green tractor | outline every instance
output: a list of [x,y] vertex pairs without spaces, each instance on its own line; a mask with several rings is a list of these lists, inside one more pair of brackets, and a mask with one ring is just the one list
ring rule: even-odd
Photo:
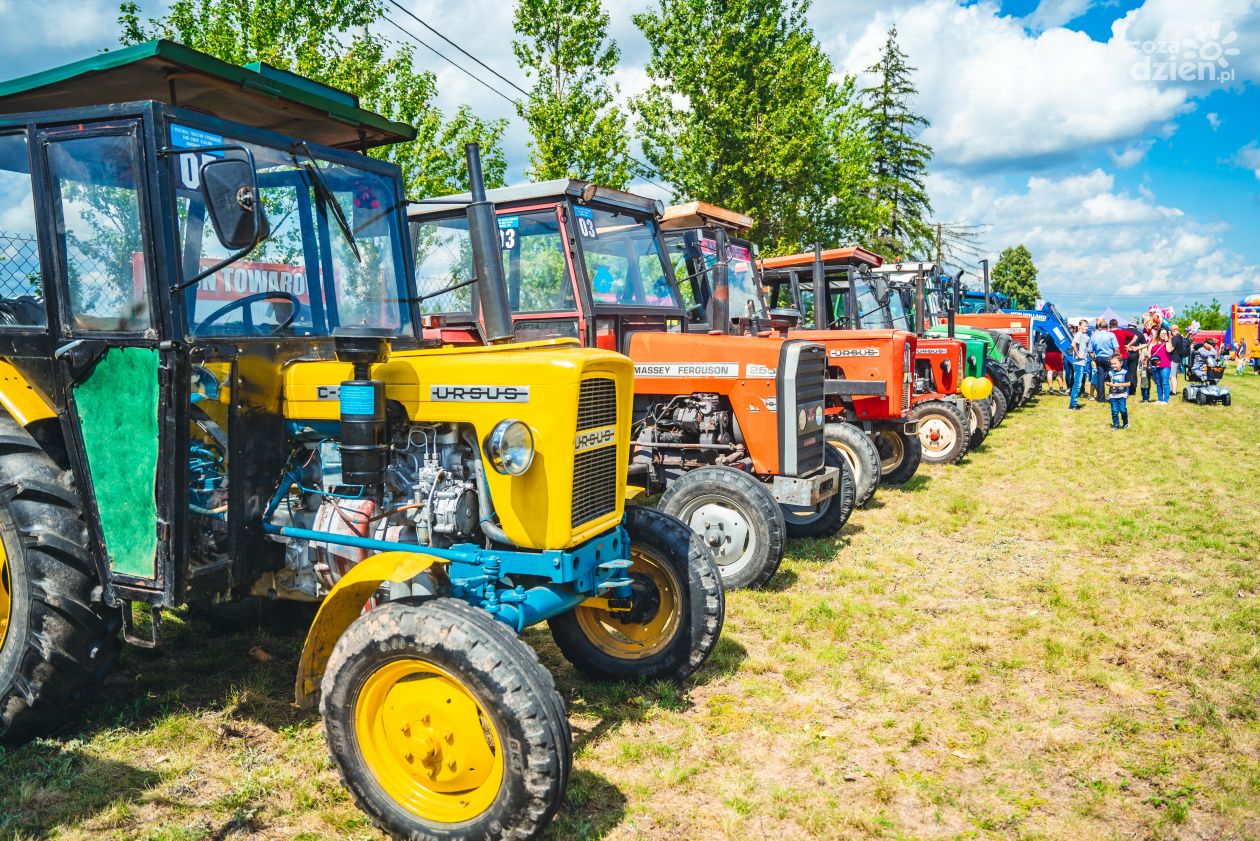
[[595,678],[681,681],[702,665],[722,630],[725,597],[713,556],[683,522],[653,509],[624,506],[633,395],[633,366],[623,355],[562,340],[512,343],[493,208],[485,199],[476,146],[468,148],[470,246],[484,322],[484,347],[458,348],[422,340],[399,167],[366,156],[367,149],[414,138],[414,129],[362,109],[351,95],[262,64],[238,67],[170,42],[156,40],[0,85],[0,645],[0,739],[16,743],[54,730],[86,705],[118,660],[122,640],[150,648],[160,643],[162,611],[188,605],[224,611],[248,599],[301,601],[319,605],[296,670],[296,701],[320,709],[334,764],[355,801],[377,825],[397,838],[525,838],[541,833],[563,799],[572,759],[569,721],[551,676],[518,633],[546,621],[561,652],[580,671]]

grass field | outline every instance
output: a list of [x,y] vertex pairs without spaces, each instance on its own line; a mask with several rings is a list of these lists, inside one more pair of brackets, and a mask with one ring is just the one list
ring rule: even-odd
[[[725,635],[710,663],[689,685],[601,686],[580,680],[555,651],[545,630],[530,633],[567,699],[578,750],[568,797],[550,833],[555,838],[1214,838],[1260,838],[1260,578],[1254,490],[1260,463],[1260,377],[1231,378],[1233,407],[1132,406],[1132,430],[1112,433],[1105,405],[1069,414],[1065,398],[1047,396],[1015,414],[960,466],[924,470],[904,490],[881,489],[871,507],[856,513],[839,540],[797,544],[769,591],[729,594]],[[173,636],[159,654],[130,650],[89,719],[58,735],[0,755],[0,837],[73,839],[380,838],[344,794],[329,763],[318,719],[288,706],[301,628],[212,638],[204,625],[175,619]],[[274,657],[263,663],[249,652],[257,645]]]

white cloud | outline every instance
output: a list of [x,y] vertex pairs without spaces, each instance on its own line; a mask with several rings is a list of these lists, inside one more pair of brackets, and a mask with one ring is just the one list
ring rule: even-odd
[[[1131,142],[1192,107],[1186,89],[1134,79],[1131,72],[1141,53],[1117,31],[1107,42],[1097,42],[1084,33],[1056,27],[1030,34],[1018,19],[1003,16],[990,1],[962,7],[948,0],[930,0],[899,12],[881,12],[869,23],[845,60],[847,71],[858,72],[872,63],[883,42],[885,29],[895,20],[902,46],[918,69],[921,108],[933,122],[923,138],[935,148],[937,162],[947,165],[980,165],[1061,156],[1092,147]],[[944,38],[959,48],[939,49]]]
[[1144,160],[1147,153],[1152,147],[1155,141],[1151,139],[1134,142],[1119,152],[1111,151],[1110,156],[1115,166],[1124,169],[1131,168]]
[[1078,18],[1086,12],[1093,4],[1092,0],[1041,0],[1036,9],[1022,20],[1024,24],[1035,31],[1039,31],[1062,26]]
[[1217,131],[1222,123],[1218,113],[1210,112],[1205,115],[1205,117],[1212,131]]
[[1260,179],[1260,144],[1256,141],[1252,141],[1240,149],[1230,161],[1239,167],[1252,170],[1257,179]]
[[59,52],[74,47],[82,51],[85,46],[94,52],[105,39],[108,46],[116,46],[118,4],[112,0],[43,0],[36,2],[29,0],[0,0],[0,19],[9,20],[12,25],[0,26],[0,48],[7,54],[14,50],[29,50],[33,45],[50,46]]
[[1061,177],[1032,177],[1013,193],[948,174],[931,175],[929,187],[944,216],[991,223],[993,227],[985,238],[995,254],[1004,247],[1021,243],[1028,246],[1040,271],[1039,284],[1044,293],[1064,310],[1092,311],[1111,301],[1119,312],[1135,312],[1154,302],[1179,307],[1194,300],[1260,286],[1260,268],[1224,246],[1225,225],[1202,223],[1177,208],[1159,204],[1149,190],[1139,189],[1137,195],[1117,187],[1113,174],[1099,169]]

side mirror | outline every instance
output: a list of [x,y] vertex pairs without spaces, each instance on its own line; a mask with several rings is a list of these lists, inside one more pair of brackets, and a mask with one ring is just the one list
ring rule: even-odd
[[203,164],[200,171],[201,193],[218,239],[225,248],[235,251],[247,250],[268,236],[269,225],[259,198],[254,169],[250,162],[237,158],[215,158]]

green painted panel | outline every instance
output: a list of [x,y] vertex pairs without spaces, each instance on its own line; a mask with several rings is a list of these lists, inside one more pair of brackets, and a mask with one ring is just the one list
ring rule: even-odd
[[158,440],[159,351],[147,348],[110,348],[86,380],[74,388],[74,398],[109,562],[115,572],[147,578],[154,578],[157,543],[156,479],[159,447]]

